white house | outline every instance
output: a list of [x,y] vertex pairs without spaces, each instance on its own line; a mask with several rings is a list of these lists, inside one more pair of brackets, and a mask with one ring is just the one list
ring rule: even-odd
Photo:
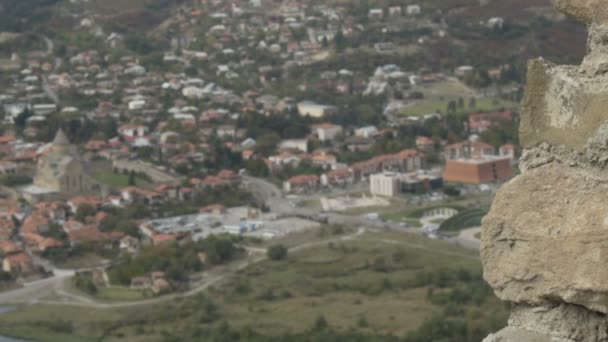
[[0,174],[4,175],[11,174],[16,174],[17,172],[17,164],[13,162],[7,161],[0,161]]
[[382,9],[377,8],[375,9],[370,9],[368,15],[369,18],[378,20],[383,18],[384,17],[384,13]]
[[287,139],[289,140],[284,140],[279,144],[279,148],[282,149],[292,149],[304,152],[308,152],[308,141],[305,139]]
[[359,137],[368,138],[372,137],[373,136],[378,133],[378,129],[374,126],[365,126],[367,127],[362,127],[355,130],[355,136]]
[[204,89],[192,86],[189,86],[182,89],[182,94],[184,97],[191,98],[195,98],[199,99],[203,97],[205,93]]
[[143,125],[131,124],[127,124],[122,126],[118,129],[120,135],[124,136],[125,137],[132,138],[143,137],[148,134],[148,130],[147,126]]
[[328,123],[316,125],[312,125],[312,133],[317,136],[320,141],[329,141],[334,140],[337,136],[343,132],[343,128],[341,126]]
[[124,73],[128,75],[133,75],[140,76],[145,74],[146,72],[146,71],[145,67],[138,65],[134,65],[124,70]]
[[419,15],[421,12],[421,6],[416,4],[412,4],[414,5],[408,5],[406,8],[406,13],[409,15]]
[[137,100],[133,100],[128,103],[128,109],[131,110],[140,110],[146,107],[146,101],[143,99],[135,99]]
[[493,29],[502,29],[504,26],[504,19],[500,17],[492,17],[494,18],[490,18],[487,23],[488,28]]
[[314,102],[308,101],[304,101],[297,104],[298,113],[302,116],[309,116],[318,118],[327,115],[336,111],[336,107],[327,105],[318,104]]

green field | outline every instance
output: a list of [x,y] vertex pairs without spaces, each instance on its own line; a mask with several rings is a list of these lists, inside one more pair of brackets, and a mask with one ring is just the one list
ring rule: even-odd
[[[480,278],[481,267],[477,253],[439,241],[428,240],[421,236],[396,233],[366,233],[356,239],[323,245],[291,253],[285,261],[264,261],[229,276],[223,282],[208,290],[205,296],[197,295],[183,299],[176,299],[154,305],[107,309],[38,305],[20,307],[17,311],[0,316],[0,334],[33,338],[38,341],[185,341],[248,341],[252,333],[267,336],[262,341],[285,341],[295,334],[315,334],[320,316],[328,325],[322,329],[340,334],[357,334],[375,336],[409,336],[405,341],[413,341],[411,332],[427,335],[426,329],[435,325],[434,320],[461,326],[467,331],[467,341],[479,340],[490,332],[504,326],[509,309],[497,300]],[[207,331],[242,331],[230,339],[204,339]],[[466,341],[450,336],[447,340]]]
[[98,291],[95,296],[97,298],[106,301],[132,301],[144,299],[148,297],[144,291],[127,288],[119,287],[114,287],[108,288],[102,287],[97,289]]
[[[403,109],[402,114],[406,116],[421,116],[426,114],[437,113],[437,112],[446,113],[448,104],[452,100],[457,101],[459,97],[444,97],[443,99],[432,97],[420,101]],[[489,111],[495,111],[503,109],[515,109],[519,107],[519,104],[515,102],[495,99],[483,98],[479,98],[475,107],[470,109],[468,106],[468,98],[464,98],[465,102],[465,107],[457,110],[457,113],[482,112]]]
[[[515,102],[485,97],[481,96],[461,82],[453,80],[446,80],[440,82],[434,83],[428,86],[418,86],[412,89],[412,91],[417,91],[424,94],[424,98],[406,107],[402,111],[402,115],[409,116],[420,116],[437,112],[446,113],[449,102],[454,100],[457,104],[461,97],[464,102],[464,107],[460,108],[457,107],[456,113],[459,114],[486,111],[493,111],[503,109],[515,109],[520,105]],[[471,98],[475,98],[475,106],[470,108],[469,103]]]
[[415,218],[412,218],[406,215],[405,216],[406,212],[400,211],[399,212],[395,212],[385,213],[381,214],[380,216],[383,220],[396,222],[399,223],[405,223],[411,226],[418,228],[422,226],[421,221]]
[[488,208],[481,208],[479,209],[471,209],[463,211],[443,222],[440,226],[440,230],[446,232],[456,232],[468,228],[481,226],[481,220],[488,212]]
[[[102,184],[117,188],[129,186],[129,175],[125,174],[110,172],[100,172],[93,176],[96,181]],[[135,184],[138,186],[145,187],[150,185],[150,183],[144,179],[139,177],[135,177]]]

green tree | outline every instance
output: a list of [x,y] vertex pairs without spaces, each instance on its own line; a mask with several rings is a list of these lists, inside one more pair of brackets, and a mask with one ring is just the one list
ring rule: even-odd
[[448,114],[452,114],[456,113],[457,107],[457,105],[455,101],[454,100],[450,100],[447,106],[447,112]]
[[472,97],[469,99],[469,103],[468,105],[469,109],[472,109],[476,108],[477,104],[476,98]]
[[277,261],[286,259],[288,254],[288,250],[284,245],[278,244],[268,247],[267,252],[267,256],[272,260]]
[[347,42],[345,37],[343,33],[341,27],[337,32],[334,38],[334,42],[336,47],[336,50],[339,52],[343,51],[347,46]]
[[269,176],[269,171],[268,167],[264,161],[264,160],[257,158],[250,158],[246,163],[246,169],[249,174],[255,177],[265,177]]
[[257,140],[255,149],[258,152],[266,156],[268,156],[275,152],[277,146],[281,139],[281,138],[278,134],[273,132],[260,136]]
[[134,171],[130,171],[128,181],[128,185],[131,186],[135,186],[136,184],[136,178],[135,173]]
[[86,218],[95,215],[97,211],[92,205],[86,204],[85,204],[78,206],[75,217],[78,221],[84,222]]

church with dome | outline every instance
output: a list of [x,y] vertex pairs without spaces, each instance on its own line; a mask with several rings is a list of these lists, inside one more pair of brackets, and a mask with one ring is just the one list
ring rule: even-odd
[[60,129],[52,142],[41,149],[33,184],[22,189],[22,194],[25,199],[31,202],[38,202],[44,200],[51,200],[65,198],[81,194],[89,193],[94,190],[96,184],[86,173],[84,169],[84,164],[79,154],[76,146],[72,145],[64,132]]

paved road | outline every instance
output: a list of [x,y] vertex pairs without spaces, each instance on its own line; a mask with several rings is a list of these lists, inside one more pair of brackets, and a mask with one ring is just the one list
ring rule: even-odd
[[[75,270],[61,270],[55,269],[55,275],[50,278],[26,284],[23,289],[0,293],[0,304],[29,303],[72,305],[102,309],[126,307],[155,304],[182,297],[188,297],[201,292],[218,283],[235,272],[266,259],[265,250],[253,248],[249,248],[250,255],[248,259],[230,268],[226,267],[219,267],[204,274],[203,281],[195,285],[193,289],[184,293],[179,293],[151,299],[134,302],[114,303],[107,303],[99,302],[89,297],[67,291],[64,285],[74,274]],[[300,250],[334,242],[356,239],[365,233],[365,227],[377,229],[387,229],[407,233],[422,234],[422,229],[406,228],[396,223],[389,223],[378,220],[369,220],[362,216],[353,216],[336,213],[321,213],[317,210],[306,208],[296,208],[282,193],[275,185],[265,180],[249,177],[244,177],[247,187],[257,196],[266,201],[272,211],[280,215],[324,216],[331,223],[343,224],[352,227],[360,227],[356,233],[327,240],[304,243],[290,248],[290,252],[296,252]],[[477,231],[472,230],[463,232],[463,245],[468,248],[479,248],[478,241],[475,245],[471,240],[472,235],[473,239]],[[404,242],[397,242],[389,240],[378,240],[382,243],[396,243],[418,248],[426,248],[425,246]],[[456,253],[452,253],[456,256],[465,256]]]
[[[46,75],[42,75],[42,89],[47,96],[57,105],[60,105],[60,100],[56,92],[52,89],[48,83],[48,79],[47,79]],[[48,57],[52,55],[54,51],[54,42],[49,38],[43,35],[39,35],[45,42],[47,46],[47,51],[45,52],[45,56]],[[58,58],[55,59],[54,70],[56,71],[61,65],[62,61]]]
[[[79,306],[100,309],[121,308],[156,304],[180,298],[190,297],[199,293],[218,283],[234,273],[267,259],[265,250],[250,248],[250,250],[258,255],[250,255],[248,259],[231,268],[225,267],[220,267],[204,273],[204,279],[191,290],[184,293],[180,293],[139,301],[116,303],[107,303],[99,302],[92,298],[67,291],[64,287],[64,282],[69,281],[70,275],[57,276],[28,284],[22,288],[12,291],[0,293],[0,304],[38,304]],[[289,248],[290,253],[331,243],[356,239],[365,233],[365,228],[359,228],[357,232],[352,234],[324,240],[305,243]],[[63,300],[50,300],[45,298],[58,296]]]
[[475,249],[480,250],[480,241],[475,235],[481,232],[481,227],[476,227],[461,231],[459,235],[456,239],[456,242],[463,247],[470,249]]
[[409,228],[405,228],[397,223],[389,223],[378,220],[370,220],[362,216],[347,215],[331,212],[322,213],[319,209],[296,207],[289,199],[285,198],[281,190],[275,185],[265,180],[246,176],[242,179],[247,183],[247,188],[259,199],[265,201],[273,213],[280,215],[297,215],[321,218],[324,217],[328,219],[328,223],[333,224],[343,224],[349,226],[365,226],[379,228],[389,229],[412,233],[421,233],[421,229]]

